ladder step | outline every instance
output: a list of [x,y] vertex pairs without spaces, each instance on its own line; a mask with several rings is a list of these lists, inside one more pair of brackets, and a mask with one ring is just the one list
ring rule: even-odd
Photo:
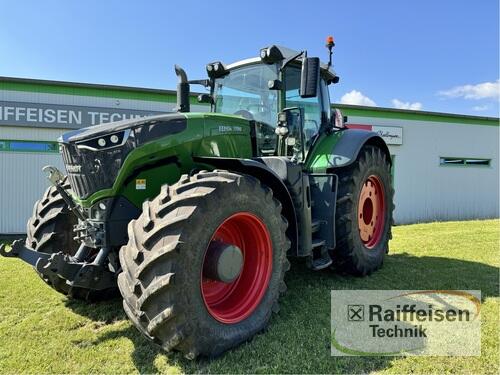
[[313,233],[318,232],[320,228],[323,221],[319,220],[317,220],[312,222],[311,231]]
[[313,239],[312,242],[312,248],[314,249],[318,247],[321,247],[325,245],[326,241],[321,239]]
[[311,266],[312,270],[316,271],[324,269],[328,267],[332,264],[332,260],[328,255],[327,257],[315,259],[313,259]]

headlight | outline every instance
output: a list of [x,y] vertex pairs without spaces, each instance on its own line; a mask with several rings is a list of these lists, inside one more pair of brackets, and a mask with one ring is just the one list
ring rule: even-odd
[[220,78],[229,73],[222,62],[217,61],[209,64],[207,64],[206,68],[208,76],[213,79],[216,78]]
[[111,209],[112,198],[107,198],[109,199],[104,199],[93,205],[90,209],[89,215],[91,219],[96,220],[105,220],[106,217],[109,212],[110,207]]
[[111,134],[94,138],[76,143],[77,148],[82,149],[86,149],[94,151],[113,148],[115,147],[122,146],[127,140],[129,136],[131,131],[130,129],[126,129],[126,130]]

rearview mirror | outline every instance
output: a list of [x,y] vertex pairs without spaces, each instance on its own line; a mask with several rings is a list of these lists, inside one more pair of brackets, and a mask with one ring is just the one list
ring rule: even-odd
[[300,97],[305,98],[316,97],[319,82],[320,72],[320,59],[317,57],[312,57],[310,58],[304,58],[302,64],[301,76]]

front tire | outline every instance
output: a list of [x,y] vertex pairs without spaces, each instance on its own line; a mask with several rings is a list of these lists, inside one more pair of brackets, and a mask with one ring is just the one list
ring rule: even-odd
[[373,146],[363,146],[355,163],[351,166],[338,171],[339,181],[336,212],[336,231],[337,245],[332,254],[335,269],[348,273],[360,276],[368,275],[382,266],[385,255],[388,251],[388,242],[391,237],[391,227],[393,220],[393,198],[394,192],[391,181],[390,163],[385,154],[380,148]]
[[[32,216],[28,221],[27,226],[27,232],[26,245],[39,252],[52,254],[61,251],[66,254],[74,255],[78,249],[79,243],[73,239],[73,226],[77,224],[77,218],[69,209],[62,197],[54,186],[50,186],[45,192],[42,198],[34,204]],[[49,277],[37,272],[42,279],[55,290],[63,294],[76,299],[92,301],[108,299],[116,295],[116,288],[112,288],[100,291],[77,287],[73,287],[67,284],[65,280],[56,276]],[[62,183],[63,188],[69,193],[71,192],[71,187],[66,177]]]
[[[278,311],[278,296],[286,290],[283,278],[290,265],[285,256],[290,244],[285,235],[287,224],[281,213],[281,205],[273,196],[271,190],[252,177],[223,171],[202,172],[190,177],[184,174],[174,186],[165,185],[157,198],[150,202],[145,202],[141,216],[129,225],[129,243],[120,250],[120,259],[123,271],[118,278],[118,284],[124,300],[124,309],[139,330],[166,350],[179,350],[192,360],[198,355],[213,357],[247,340],[265,328],[273,311]],[[233,282],[216,281],[205,275],[208,253],[216,241],[236,246],[241,249],[244,258],[240,274]]]

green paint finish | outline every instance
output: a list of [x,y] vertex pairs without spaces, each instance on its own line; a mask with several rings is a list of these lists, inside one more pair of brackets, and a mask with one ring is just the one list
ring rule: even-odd
[[[248,121],[239,117],[209,113],[186,113],[187,127],[183,132],[171,135],[155,140],[133,150],[126,158],[115,181],[113,187],[96,192],[84,200],[76,200],[84,207],[89,207],[99,200],[119,195],[123,195],[134,204],[139,207],[145,199],[152,199],[159,193],[161,185],[177,181],[180,175],[186,173],[197,167],[193,159],[196,156],[247,158],[252,157],[252,151],[250,137],[250,126]],[[146,179],[146,189],[136,189],[136,179]],[[144,169],[137,176],[136,171],[140,169]],[[149,164],[152,167],[145,170]]]
[[[167,183],[172,184],[179,180],[181,175],[181,171],[175,163],[168,163],[158,167],[145,170],[133,178],[128,180],[128,183],[120,190],[120,194],[127,198],[132,203],[139,208],[145,200],[155,198],[160,192],[161,186]],[[144,189],[140,188],[144,185]]]
[[345,132],[339,131],[329,134],[322,134],[319,139],[314,146],[309,152],[304,166],[305,170],[314,173],[326,173],[327,168],[333,167],[332,161],[334,161],[335,156],[332,154],[335,146]]
[[[71,83],[63,84],[21,82],[3,81],[0,80],[0,90],[6,90],[56,94],[83,96],[100,97],[137,100],[159,102],[172,103],[176,103],[176,93],[172,91],[153,90],[146,89],[142,90],[138,89],[107,86],[101,87],[92,87],[92,85],[86,86],[83,84],[78,84],[72,85]],[[191,104],[196,104],[200,105],[197,100],[196,95],[191,95],[190,100]]]
[[437,122],[470,125],[500,126],[500,119],[496,118],[470,116],[431,112],[409,111],[398,110],[386,108],[374,108],[347,106],[345,105],[335,104],[331,107],[341,109],[343,114],[349,116],[369,117],[391,119],[399,119],[415,121]]
[[252,157],[252,152],[250,130],[250,126],[248,121],[242,118],[233,116],[217,114],[213,114],[210,116],[205,116],[204,136],[200,143],[200,147],[198,151],[198,156],[225,157],[231,157],[248,158]]

